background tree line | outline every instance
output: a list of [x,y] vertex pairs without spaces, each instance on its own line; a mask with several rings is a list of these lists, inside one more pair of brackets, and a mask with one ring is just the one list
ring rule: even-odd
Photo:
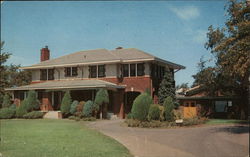
[[208,27],[208,31],[207,36],[208,40],[205,44],[205,48],[212,54],[215,65],[207,67],[206,65],[207,61],[202,58],[198,64],[199,70],[197,74],[193,75],[193,77],[195,80],[193,86],[202,85],[211,96],[215,96],[219,90],[223,95],[228,96],[238,96],[241,100],[241,104],[238,104],[242,113],[247,115],[248,110],[249,98],[249,87],[250,55],[250,1],[244,1],[230,0],[226,6],[227,16],[228,17],[223,28],[214,28],[212,25]]

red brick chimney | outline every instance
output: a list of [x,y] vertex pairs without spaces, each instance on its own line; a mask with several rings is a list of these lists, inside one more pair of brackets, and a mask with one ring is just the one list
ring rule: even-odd
[[41,51],[40,61],[42,62],[50,59],[50,49],[49,51],[48,46],[45,46],[45,48],[42,48]]

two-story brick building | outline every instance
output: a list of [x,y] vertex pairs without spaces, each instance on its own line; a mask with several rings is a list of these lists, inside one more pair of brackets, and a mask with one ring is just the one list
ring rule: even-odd
[[142,92],[143,92],[147,89],[150,90],[155,102],[157,102],[157,95],[160,81],[163,77],[166,67],[168,67],[173,77],[175,72],[186,67],[161,59],[137,49],[133,48],[123,48],[119,47],[114,50],[101,49],[81,51],[53,59],[50,59],[50,51],[47,46],[41,49],[41,62],[37,64],[20,68],[22,69],[32,71],[32,81],[30,85],[23,86],[6,89],[6,90],[13,91],[13,96],[17,105],[26,97],[28,90],[35,90],[38,94],[38,98],[41,103],[41,111],[48,111],[59,110],[62,98],[66,90],[70,90],[71,96],[73,100],[83,101],[92,100],[94,99],[97,89],[101,88],[105,88],[109,91],[110,99],[108,110],[122,118],[131,110],[133,100]]

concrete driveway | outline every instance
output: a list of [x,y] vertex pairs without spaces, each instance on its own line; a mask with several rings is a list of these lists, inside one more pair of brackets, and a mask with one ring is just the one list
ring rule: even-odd
[[123,120],[106,120],[102,121],[90,122],[87,125],[92,128],[96,129],[108,136],[112,137],[121,143],[128,148],[135,157],[248,157],[249,147],[249,126],[244,125],[240,125],[206,126],[189,128],[157,129],[134,128],[130,128],[123,125]]

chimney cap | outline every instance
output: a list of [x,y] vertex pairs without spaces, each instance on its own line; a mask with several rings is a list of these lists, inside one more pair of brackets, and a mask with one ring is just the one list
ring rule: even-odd
[[47,44],[46,46],[45,44],[45,48],[48,48]]

